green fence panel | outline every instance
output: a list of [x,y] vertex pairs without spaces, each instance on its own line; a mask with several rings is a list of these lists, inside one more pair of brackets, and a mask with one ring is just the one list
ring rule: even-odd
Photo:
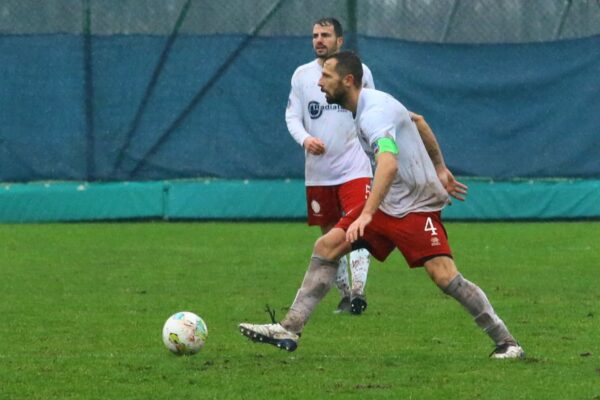
[[[46,222],[138,219],[203,220],[234,220],[305,219],[306,211],[304,184],[302,180],[187,180],[179,181],[104,183],[54,182],[50,183],[0,184],[0,222]],[[444,219],[449,220],[539,220],[562,219],[600,219],[600,180],[544,180],[499,182],[477,179],[466,179],[469,189],[468,200],[461,202],[456,200],[444,210]]]
[[167,217],[173,219],[201,218],[206,219],[291,219],[305,217],[306,210],[304,182],[300,180],[259,180],[251,181],[207,180],[199,182],[173,182],[169,184],[168,196]]
[[600,180],[542,180],[497,182],[481,180],[467,180],[469,187],[468,199],[464,202],[456,201],[444,211],[444,219],[479,220],[532,220],[600,218]]
[[0,187],[0,222],[42,222],[120,219],[162,218],[164,214],[164,184],[160,182],[136,183],[99,183],[91,184],[72,182],[53,183],[5,184]]

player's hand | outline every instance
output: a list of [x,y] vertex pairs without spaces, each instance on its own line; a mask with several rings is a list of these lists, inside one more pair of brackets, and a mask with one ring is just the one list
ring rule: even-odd
[[466,197],[468,191],[468,187],[464,184],[456,180],[455,178],[448,168],[444,168],[437,171],[438,177],[449,195],[461,201],[464,201]]
[[320,155],[324,153],[325,151],[325,143],[318,138],[314,137],[308,137],[303,143],[303,147],[311,154],[316,155]]
[[364,235],[364,231],[366,226],[371,222],[372,218],[371,214],[365,214],[361,213],[361,215],[351,224],[346,232],[346,240],[352,243],[354,242]]

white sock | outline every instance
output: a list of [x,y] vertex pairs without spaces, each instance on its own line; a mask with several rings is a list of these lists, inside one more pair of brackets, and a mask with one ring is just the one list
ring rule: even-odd
[[352,297],[360,296],[364,296],[365,289],[370,262],[370,253],[365,249],[359,249],[350,253],[349,257],[350,259],[350,267],[352,278]]
[[350,282],[348,274],[348,264],[347,257],[343,255],[340,259],[335,279],[335,283],[340,293],[341,298],[347,297],[349,298],[351,294],[350,289]]

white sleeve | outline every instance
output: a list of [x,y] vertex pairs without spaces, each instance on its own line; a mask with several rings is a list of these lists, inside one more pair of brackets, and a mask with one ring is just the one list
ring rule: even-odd
[[360,127],[367,139],[372,149],[374,149],[376,143],[379,139],[387,137],[395,140],[396,128],[389,117],[385,109],[377,108],[371,110],[363,115],[360,122]]
[[362,78],[363,87],[366,88],[375,89],[374,80],[372,74],[370,70],[367,66],[363,64],[363,80]]
[[[398,142],[399,138],[406,129],[414,129],[414,124],[411,120],[408,110],[403,106],[398,110],[394,112],[391,107],[382,104],[365,112],[361,118],[360,124],[360,128],[367,140],[374,154],[378,153],[377,146],[377,140],[384,138],[388,138]],[[395,119],[398,122],[394,123]]]
[[296,73],[292,76],[291,89],[285,114],[286,123],[289,132],[296,142],[302,147],[304,142],[310,135],[306,130],[303,123],[303,110],[301,93],[297,82]]

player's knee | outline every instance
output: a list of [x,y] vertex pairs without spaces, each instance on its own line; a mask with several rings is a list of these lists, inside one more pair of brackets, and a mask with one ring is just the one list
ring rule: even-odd
[[458,274],[458,271],[452,259],[445,256],[440,256],[427,261],[424,266],[430,278],[440,289],[444,290]]
[[324,238],[326,237],[323,236],[317,240],[314,246],[314,254],[318,254],[321,257],[325,259],[331,260],[332,248],[331,243]]
[[314,254],[318,254],[322,258],[330,260],[337,260],[344,254],[350,250],[346,249],[344,236],[340,237],[341,236],[333,234],[328,234],[319,238],[316,242],[314,246]]

